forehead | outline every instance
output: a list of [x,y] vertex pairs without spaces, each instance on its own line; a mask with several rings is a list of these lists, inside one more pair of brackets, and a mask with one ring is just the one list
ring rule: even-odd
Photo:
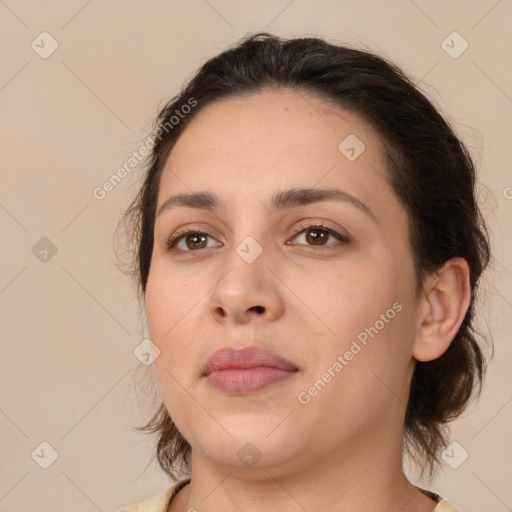
[[376,130],[359,116],[311,93],[283,88],[274,90],[267,90],[238,97],[218,100],[204,107],[193,119],[178,141],[173,151],[175,155],[181,150],[194,148],[196,155],[215,150],[215,153],[238,154],[241,158],[250,159],[259,150],[257,157],[261,158],[266,153],[290,153],[291,149],[298,159],[303,155],[314,157],[316,152],[338,157],[340,143],[351,134],[363,141],[366,149],[379,159],[381,142]]
[[219,100],[205,107],[195,115],[176,143],[167,160],[160,184],[160,205],[171,190],[177,193],[209,189],[226,198],[227,202],[238,201],[247,203],[257,198],[261,205],[261,197],[271,196],[274,191],[294,187],[332,186],[341,187],[364,202],[374,201],[368,192],[380,190],[382,200],[392,193],[387,183],[386,165],[382,143],[375,129],[360,117],[310,93],[285,89],[279,89]]

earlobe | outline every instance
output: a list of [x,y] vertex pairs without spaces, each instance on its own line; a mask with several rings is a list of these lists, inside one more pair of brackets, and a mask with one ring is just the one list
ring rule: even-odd
[[417,332],[412,355],[417,361],[428,361],[436,359],[442,355],[448,348],[464,319],[471,300],[470,273],[468,264],[465,259],[457,257],[447,261],[438,273],[427,280],[425,288],[425,294],[421,301]]

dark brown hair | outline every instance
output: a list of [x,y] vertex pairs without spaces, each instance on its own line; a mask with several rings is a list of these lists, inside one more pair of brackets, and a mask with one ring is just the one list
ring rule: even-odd
[[[463,413],[472,396],[480,393],[486,366],[485,359],[476,339],[474,320],[477,284],[491,257],[487,230],[476,200],[476,177],[475,168],[467,149],[433,105],[397,66],[369,51],[351,48],[312,37],[286,39],[260,32],[242,41],[206,62],[183,88],[160,112],[154,126],[155,142],[140,191],[125,213],[133,248],[130,272],[137,282],[139,299],[144,297],[151,262],[156,208],[161,174],[170,151],[193,117],[203,108],[214,101],[283,87],[310,93],[360,116],[376,128],[384,143],[390,184],[407,213],[409,221],[409,242],[416,271],[418,297],[425,276],[438,271],[445,262],[454,257],[462,257],[468,262],[470,270],[471,303],[458,332],[446,352],[436,360],[416,363],[404,423],[404,449],[425,475],[432,476],[439,461],[440,450],[447,444],[447,423]],[[183,469],[190,471],[191,447],[176,428],[165,406],[162,402],[151,420],[138,430],[159,434],[156,453],[160,467],[175,480]]]

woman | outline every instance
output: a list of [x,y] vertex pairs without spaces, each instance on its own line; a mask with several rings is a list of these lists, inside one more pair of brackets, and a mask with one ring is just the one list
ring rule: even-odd
[[475,170],[467,150],[433,106],[394,65],[376,55],[311,38],[283,39],[261,32],[208,61],[158,116],[149,168],[141,190],[126,213],[136,246],[135,272],[157,358],[154,365],[163,403],[143,430],[159,433],[157,456],[163,471],[180,482],[128,511],[351,511],[452,512],[456,509],[435,493],[413,485],[404,474],[402,457],[409,454],[423,476],[433,476],[447,440],[446,424],[462,412],[473,394],[479,392],[486,365],[472,329],[477,283],[490,258],[487,232],[475,199]]

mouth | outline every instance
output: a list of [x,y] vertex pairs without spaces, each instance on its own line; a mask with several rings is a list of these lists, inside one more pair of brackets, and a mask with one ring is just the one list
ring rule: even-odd
[[257,392],[287,380],[296,375],[300,371],[296,365],[277,354],[256,346],[242,348],[226,347],[215,352],[209,359],[202,372],[202,377],[205,377],[212,388],[231,395],[244,395]]

